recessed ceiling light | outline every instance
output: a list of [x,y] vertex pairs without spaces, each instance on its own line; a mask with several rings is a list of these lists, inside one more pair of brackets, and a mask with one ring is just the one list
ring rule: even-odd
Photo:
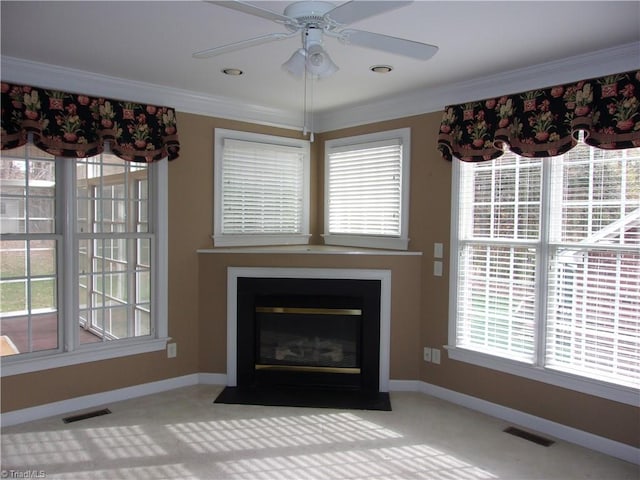
[[386,65],[375,65],[371,67],[370,68],[371,71],[377,73],[388,73],[392,71],[393,67]]
[[224,73],[224,74],[232,76],[239,76],[243,74],[243,72],[241,69],[235,68],[226,68],[221,71]]

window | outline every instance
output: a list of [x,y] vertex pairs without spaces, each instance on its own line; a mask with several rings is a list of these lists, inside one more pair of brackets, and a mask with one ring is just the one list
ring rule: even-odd
[[453,183],[452,268],[452,293],[450,337],[452,358],[469,361],[614,399],[637,398],[637,391],[630,397],[623,396],[640,386],[640,149],[611,151],[596,149],[582,143],[562,156],[546,159],[521,157],[508,153],[493,161],[475,163],[455,162]]
[[103,155],[76,162],[76,195],[79,215],[77,225],[79,269],[78,273],[80,325],[92,335],[81,335],[80,343],[94,342],[150,335],[152,331],[150,313],[151,270],[150,259],[153,235],[149,230],[148,216],[148,165],[126,162],[116,157]]
[[235,131],[215,129],[214,246],[305,244],[309,241],[309,201],[310,167],[309,142],[301,140]]
[[166,161],[147,164],[127,162],[107,153],[87,159],[56,158],[28,145],[2,153],[0,168],[1,201],[3,206],[0,225],[0,321],[3,339],[3,376],[164,348],[166,333],[166,296],[158,293],[167,286],[161,272],[166,272],[166,224],[159,205],[167,200],[158,187],[166,178]]
[[60,269],[58,259],[61,252],[61,236],[56,228],[56,202],[57,194],[56,181],[59,176],[54,158],[42,152],[31,150],[34,155],[26,155],[27,149],[11,151],[19,156],[10,158],[3,152],[0,168],[1,198],[3,209],[0,223],[2,235],[0,246],[0,320],[3,345],[3,356],[58,348],[61,342],[61,331],[58,325],[59,314],[58,301],[58,273]]
[[372,134],[327,141],[325,145],[325,231],[324,240],[326,244],[397,249],[408,249],[409,160],[410,128]]

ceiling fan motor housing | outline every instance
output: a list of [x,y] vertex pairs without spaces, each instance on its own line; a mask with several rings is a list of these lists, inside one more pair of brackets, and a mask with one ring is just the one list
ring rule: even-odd
[[296,19],[298,28],[302,28],[311,25],[316,25],[323,29],[326,19],[324,19],[324,15],[336,7],[333,3],[321,1],[302,1],[291,4],[284,9],[284,16]]

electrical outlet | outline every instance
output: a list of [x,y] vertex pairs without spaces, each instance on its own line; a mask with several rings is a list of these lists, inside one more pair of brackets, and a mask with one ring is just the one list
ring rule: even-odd
[[434,349],[431,349],[431,356],[432,362],[436,364],[440,364],[440,350],[436,348],[432,348]]
[[430,362],[432,359],[432,353],[431,348],[427,347],[424,347],[423,356],[424,361],[426,362]]
[[177,355],[177,344],[175,343],[171,343],[167,344],[167,357],[170,358],[175,358]]

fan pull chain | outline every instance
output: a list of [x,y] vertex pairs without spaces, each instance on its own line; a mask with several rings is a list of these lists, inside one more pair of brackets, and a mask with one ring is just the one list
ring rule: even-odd
[[314,129],[313,106],[313,90],[315,78],[313,74],[311,77],[310,90],[310,103],[309,112],[310,134],[310,142],[313,143],[314,141]]
[[313,110],[313,85],[314,77],[310,75],[310,81],[305,68],[304,93],[303,136],[310,135],[310,141],[314,143]]
[[306,136],[308,132],[307,127],[307,91],[308,73],[305,65],[304,73],[304,77],[303,108],[303,136]]

